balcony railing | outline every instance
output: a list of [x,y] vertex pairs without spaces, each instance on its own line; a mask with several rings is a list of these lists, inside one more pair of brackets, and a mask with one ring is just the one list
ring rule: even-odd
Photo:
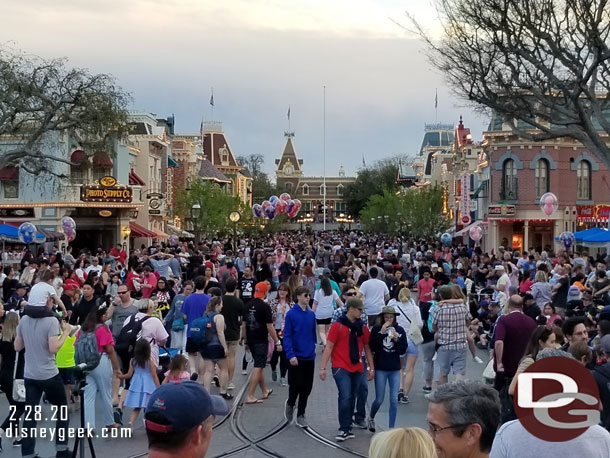
[[517,200],[518,192],[518,180],[515,176],[515,178],[504,178],[503,180],[499,198],[502,200]]

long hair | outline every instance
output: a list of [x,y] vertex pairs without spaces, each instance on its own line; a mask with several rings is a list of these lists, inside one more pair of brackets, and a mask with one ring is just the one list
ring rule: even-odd
[[550,335],[555,333],[553,327],[546,325],[542,325],[535,328],[531,335],[527,346],[525,351],[524,356],[530,355],[536,361],[536,357],[541,348],[540,347],[541,342],[545,342],[550,336]]
[[421,458],[434,458],[437,456],[434,443],[428,433],[421,428],[414,427],[410,428],[396,428],[376,434],[372,439],[369,450],[369,457],[374,458],[401,458],[407,456],[411,456]]
[[82,332],[90,332],[94,331],[97,325],[104,323],[103,317],[107,310],[107,308],[105,305],[92,309],[85,319],[85,320],[82,326]]
[[220,304],[222,302],[222,298],[219,296],[213,296],[209,301],[207,305],[206,312],[206,314],[209,314],[215,312],[215,310],[216,306]]
[[323,276],[320,281],[320,288],[323,292],[325,296],[329,296],[332,295],[332,287],[330,283],[330,281],[327,277]]
[[183,371],[186,366],[188,362],[187,358],[182,354],[176,354],[171,360],[170,364],[169,369],[170,374],[175,375],[179,375]]
[[13,342],[15,338],[16,334],[16,329],[19,322],[19,317],[18,313],[11,312],[6,314],[4,324],[1,335],[1,340],[7,342]]
[[140,338],[136,343],[134,350],[134,357],[133,357],[135,364],[143,368],[145,368],[150,359],[151,355],[151,348],[150,344],[146,338]]
[[463,292],[463,291],[459,285],[452,285],[451,288],[451,293],[452,299],[462,299],[465,303],[467,299]]

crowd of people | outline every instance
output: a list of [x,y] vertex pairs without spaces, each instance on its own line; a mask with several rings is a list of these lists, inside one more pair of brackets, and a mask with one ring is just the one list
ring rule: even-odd
[[[192,446],[190,433],[198,432],[197,453],[208,447],[211,430],[210,416],[221,415],[233,395],[236,363],[244,374],[253,365],[244,404],[262,404],[273,394],[274,384],[289,387],[283,415],[301,428],[308,428],[307,405],[316,374],[322,382],[330,371],[338,390],[338,443],[354,437],[357,429],[377,432],[376,416],[389,390],[388,426],[393,429],[374,435],[369,453],[376,458],[399,456],[394,451],[408,447],[420,456],[529,456],[514,450],[535,446],[534,439],[519,423],[511,404],[517,375],[540,358],[555,356],[575,359],[590,369],[598,382],[602,406],[602,425],[589,431],[599,445],[585,456],[610,456],[610,388],[610,256],[593,257],[548,247],[521,252],[502,246],[485,254],[479,247],[351,232],[287,232],[233,240],[212,239],[168,245],[160,243],[127,252],[119,245],[106,252],[100,248],[73,254],[71,247],[33,254],[26,248],[19,261],[2,265],[1,288],[0,387],[12,408],[0,429],[28,457],[35,456],[35,438],[18,433],[36,426],[35,418],[22,419],[25,409],[43,401],[77,411],[83,394],[86,426],[96,430],[96,400],[101,406],[104,430],[122,427],[124,407],[132,408],[128,424],[133,427],[142,409],[153,456],[162,456],[171,447]],[[427,435],[417,428],[396,430],[398,405],[409,404],[414,385],[419,383],[429,402]],[[207,404],[200,421],[187,420],[181,411],[154,408],[161,396],[179,403],[196,398]],[[484,373],[487,383],[464,382],[468,358],[479,364],[488,363]],[[56,441],[57,457],[71,455],[66,439]],[[414,368],[421,356],[423,369],[420,382]],[[68,415],[58,418],[57,428],[66,428]],[[579,454],[589,449],[577,437]],[[83,390],[74,390],[81,377],[85,382]],[[373,382],[375,394],[369,398],[369,382]],[[220,397],[210,396],[214,384]]]

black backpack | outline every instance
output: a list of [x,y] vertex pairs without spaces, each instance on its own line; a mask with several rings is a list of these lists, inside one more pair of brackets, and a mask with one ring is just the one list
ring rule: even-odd
[[142,326],[143,322],[152,317],[148,316],[139,319],[136,319],[134,314],[127,324],[123,326],[117,339],[115,345],[115,350],[120,353],[132,354],[134,350],[136,343],[142,336]]

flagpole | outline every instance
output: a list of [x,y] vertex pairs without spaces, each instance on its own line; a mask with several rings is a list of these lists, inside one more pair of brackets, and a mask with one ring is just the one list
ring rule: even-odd
[[325,166],[326,154],[326,95],[326,88],[324,84],[323,89],[323,219],[323,230],[326,231],[326,211],[327,213],[326,204],[326,170]]
[[437,113],[438,103],[438,93],[436,88],[435,90],[435,123],[439,122],[438,121]]
[[213,86],[211,89],[211,97],[210,101],[211,109],[211,113],[212,121],[214,121],[214,97]]

